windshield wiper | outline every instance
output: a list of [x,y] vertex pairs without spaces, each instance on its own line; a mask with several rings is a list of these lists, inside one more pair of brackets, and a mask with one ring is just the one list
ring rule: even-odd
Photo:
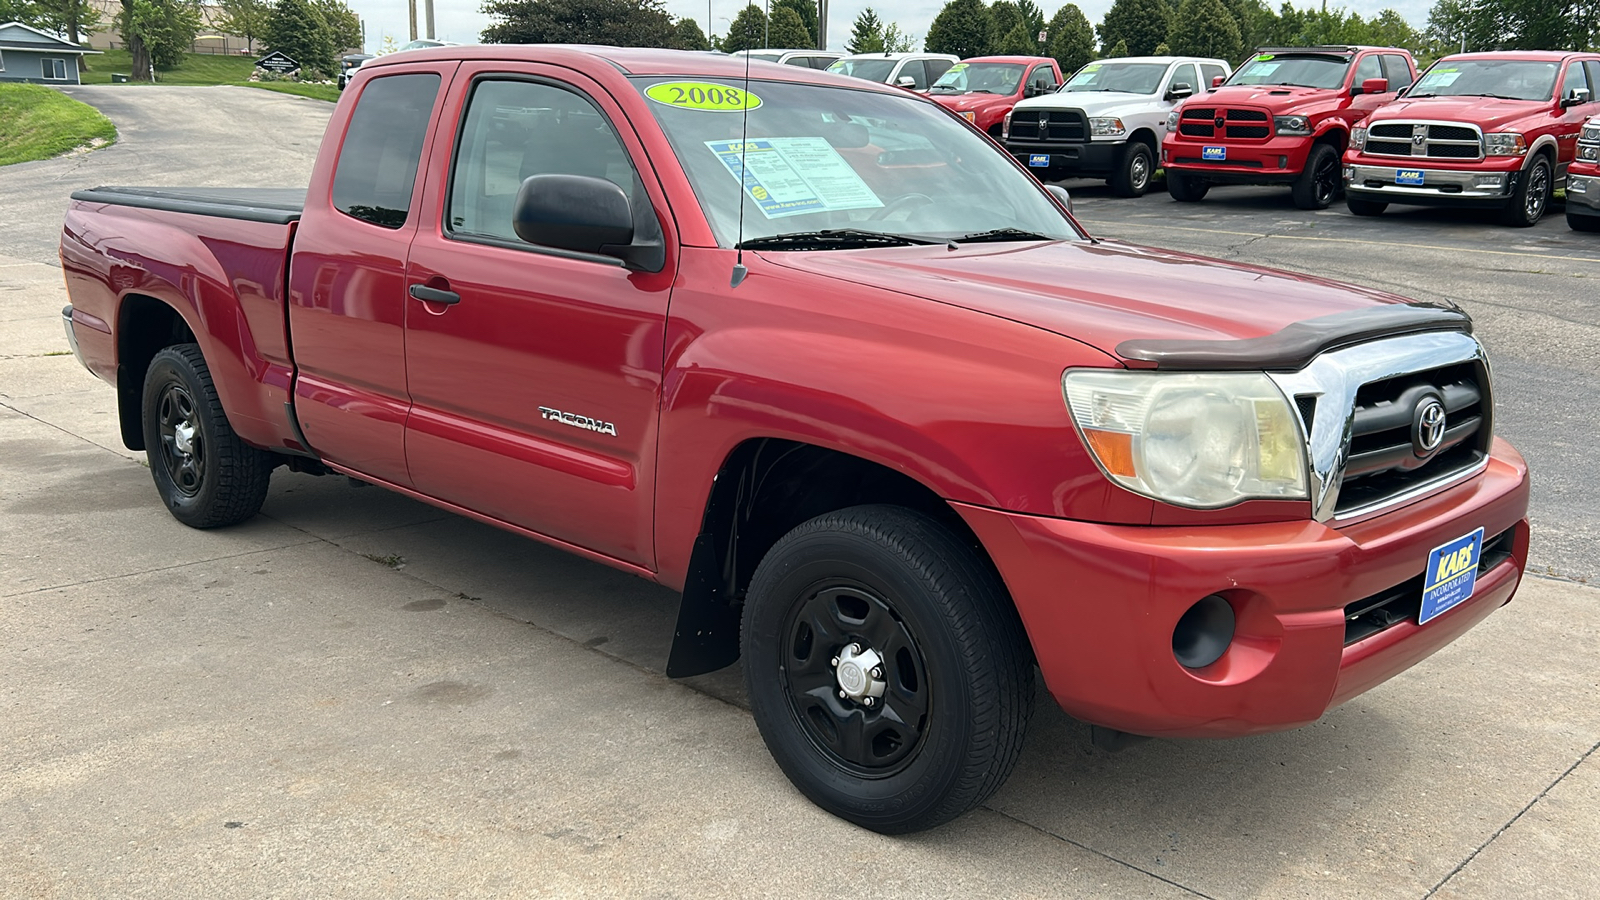
[[1478,93],[1471,96],[1489,97],[1490,98],[1512,100],[1523,100],[1527,98],[1515,97],[1491,93]]
[[737,249],[766,249],[789,250],[821,249],[825,250],[880,246],[900,246],[942,244],[945,240],[853,229],[831,229],[827,230],[788,233],[747,239],[736,245]]
[[1439,96],[1435,93],[1429,92],[1431,93],[1416,93],[1406,94],[1407,99],[1432,98]]
[[964,235],[953,239],[958,243],[1002,242],[1015,241],[1054,241],[1062,239],[1035,232],[1010,227]]

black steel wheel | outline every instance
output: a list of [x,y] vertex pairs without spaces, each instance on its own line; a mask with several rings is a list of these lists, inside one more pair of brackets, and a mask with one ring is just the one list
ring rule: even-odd
[[274,461],[272,454],[243,443],[233,431],[224,414],[206,363],[197,345],[187,344],[162,349],[153,359],[146,373],[142,408],[146,455],[158,492],[174,517],[191,527],[206,528],[235,524],[256,515],[264,502]]
[[1325,210],[1337,196],[1340,189],[1339,153],[1332,144],[1320,143],[1313,146],[1304,169],[1294,182],[1291,189],[1293,200],[1297,208],[1304,210]]
[[1119,155],[1117,167],[1109,181],[1113,194],[1119,197],[1134,198],[1143,196],[1149,187],[1154,170],[1154,157],[1149,147],[1143,143],[1136,140],[1128,142]]
[[886,833],[914,832],[947,822],[979,804],[998,788],[1015,765],[1032,702],[1033,681],[1025,634],[1001,582],[989,564],[932,518],[897,506],[860,506],[821,516],[794,528],[767,553],[754,574],[743,615],[742,646],[747,686],[755,720],[774,759],[800,791],[824,809],[867,828]]
[[1548,205],[1552,189],[1552,170],[1549,158],[1541,153],[1521,175],[1518,186],[1501,214],[1502,223],[1514,227],[1532,227],[1540,221]]

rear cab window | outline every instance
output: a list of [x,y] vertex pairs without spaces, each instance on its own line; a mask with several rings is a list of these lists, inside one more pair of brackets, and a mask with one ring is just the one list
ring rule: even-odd
[[344,215],[388,229],[402,229],[407,221],[421,156],[433,109],[442,82],[436,73],[409,73],[376,78],[368,82],[356,105],[340,149],[331,189],[333,206]]

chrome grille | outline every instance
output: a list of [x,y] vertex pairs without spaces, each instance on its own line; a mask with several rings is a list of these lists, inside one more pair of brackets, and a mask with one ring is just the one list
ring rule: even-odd
[[1375,155],[1475,160],[1483,158],[1482,134],[1475,126],[1444,123],[1386,121],[1370,126],[1365,150],[1366,154]]

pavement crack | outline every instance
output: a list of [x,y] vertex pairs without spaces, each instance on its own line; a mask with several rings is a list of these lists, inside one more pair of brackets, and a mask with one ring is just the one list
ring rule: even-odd
[[1447,874],[1424,895],[1422,900],[1432,897],[1465,868],[1496,840],[1514,825],[1552,790],[1600,749],[1600,742],[1597,742],[1586,751],[1570,766],[1557,777],[1454,868]]
[[1212,896],[1110,854],[1045,829],[986,804],[982,808],[1050,838],[1066,843],[1116,864],[1138,872],[1206,900],[1216,900]]
[[275,552],[294,547],[310,545],[314,540],[253,549],[239,553],[194,560],[130,572],[125,572],[72,582],[44,586],[20,592],[0,595],[0,598],[8,599],[55,591],[152,574],[260,554]]

